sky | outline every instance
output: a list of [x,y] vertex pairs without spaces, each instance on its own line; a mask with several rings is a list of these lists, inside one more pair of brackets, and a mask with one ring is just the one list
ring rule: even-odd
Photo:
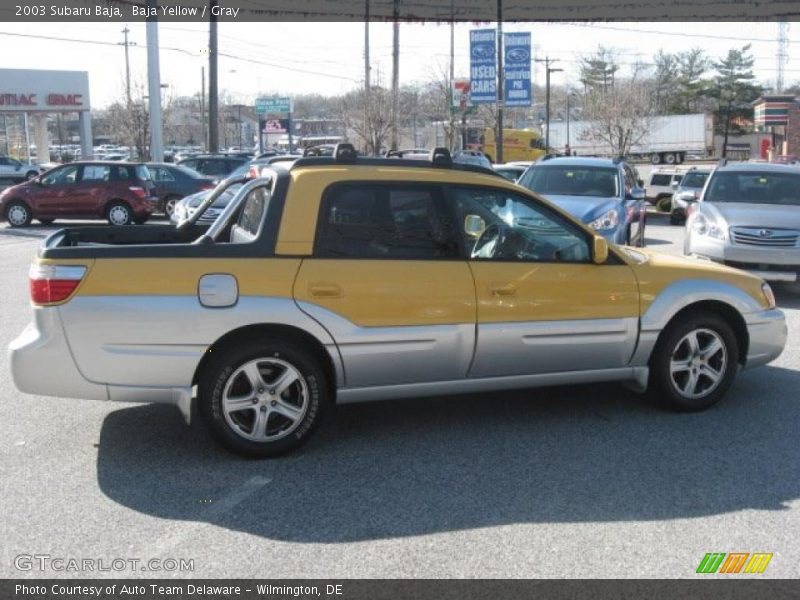
[[[235,23],[219,22],[219,87],[229,92],[233,102],[251,104],[258,95],[319,93],[328,96],[342,93],[364,84],[364,22],[326,23],[317,22]],[[659,49],[672,53],[700,46],[713,58],[720,58],[731,48],[751,43],[757,79],[764,85],[774,85],[777,68],[776,63],[778,23],[770,22],[732,23],[722,22],[654,23],[615,22],[586,24],[568,23],[504,23],[504,31],[531,31],[535,58],[558,59],[552,66],[565,71],[551,74],[552,85],[577,85],[579,60],[602,45],[618,49],[622,73],[634,61],[650,62]],[[0,23],[0,43],[6,68],[88,70],[92,107],[102,107],[124,96],[124,53],[122,44],[124,23]],[[159,25],[160,64],[161,78],[172,97],[198,94],[201,86],[201,68],[207,63],[208,25],[203,23],[164,23]],[[400,30],[400,84],[432,80],[438,70],[449,70],[450,26],[430,24],[402,24]],[[391,81],[392,24],[370,23],[370,47],[373,80],[388,86]],[[146,82],[146,36],[144,23],[129,23],[130,58],[133,81]],[[455,26],[455,77],[469,76],[468,32],[476,25],[467,22]],[[786,84],[800,81],[800,59],[791,57],[800,44],[800,22],[789,28],[789,61],[786,67]],[[544,65],[535,63],[534,83],[544,85]]]

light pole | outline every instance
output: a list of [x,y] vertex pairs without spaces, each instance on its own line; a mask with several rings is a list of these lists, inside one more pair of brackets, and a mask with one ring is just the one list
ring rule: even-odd
[[550,77],[551,73],[564,71],[560,68],[552,68],[548,66],[546,68],[546,135],[545,144],[546,152],[549,152],[550,147],[549,142],[549,136],[550,132],[549,128],[550,122]]

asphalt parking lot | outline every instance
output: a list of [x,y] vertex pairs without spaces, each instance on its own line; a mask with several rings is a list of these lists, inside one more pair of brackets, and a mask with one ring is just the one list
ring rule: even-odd
[[[487,577],[691,577],[707,552],[766,552],[775,554],[762,578],[800,576],[800,448],[796,439],[800,428],[800,287],[780,286],[775,291],[789,321],[789,347],[773,365],[741,373],[724,403],[702,414],[674,414],[617,385],[591,385],[439,399],[421,399],[339,407],[310,443],[289,457],[267,461],[243,460],[218,448],[201,427],[185,427],[176,408],[26,396],[13,389],[5,353],[0,362],[0,476],[4,516],[0,521],[0,577],[150,576],[167,577]],[[27,268],[43,237],[56,227],[9,230],[0,225],[0,343],[4,348],[29,322]],[[82,559],[193,559],[192,572],[114,571],[83,573],[15,568],[15,556],[33,554]],[[681,253],[683,228],[669,226],[663,216],[650,216],[647,245],[662,252]]]

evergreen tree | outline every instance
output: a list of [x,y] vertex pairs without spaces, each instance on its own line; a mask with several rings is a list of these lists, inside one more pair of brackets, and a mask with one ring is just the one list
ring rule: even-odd
[[717,119],[717,126],[724,134],[722,156],[726,157],[726,149],[729,135],[745,133],[746,129],[743,125],[743,119],[752,119],[752,110],[751,103],[760,96],[763,90],[760,86],[754,83],[755,77],[753,70],[754,59],[751,53],[751,47],[749,43],[740,49],[731,49],[724,58],[713,64],[718,76],[715,78],[716,88],[713,92],[718,102]]

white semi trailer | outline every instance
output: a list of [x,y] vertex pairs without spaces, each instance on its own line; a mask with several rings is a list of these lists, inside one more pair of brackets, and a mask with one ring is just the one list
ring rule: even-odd
[[[651,121],[648,134],[637,144],[632,147],[628,157],[648,160],[653,164],[678,164],[684,161],[688,155],[706,157],[713,155],[714,149],[714,128],[712,114],[693,114],[655,117]],[[603,156],[613,156],[613,150],[609,145],[596,139],[592,139],[590,121],[550,122],[549,144],[552,150],[563,153],[568,141],[570,150],[580,156],[592,155]],[[567,128],[569,128],[569,140],[567,140]]]

